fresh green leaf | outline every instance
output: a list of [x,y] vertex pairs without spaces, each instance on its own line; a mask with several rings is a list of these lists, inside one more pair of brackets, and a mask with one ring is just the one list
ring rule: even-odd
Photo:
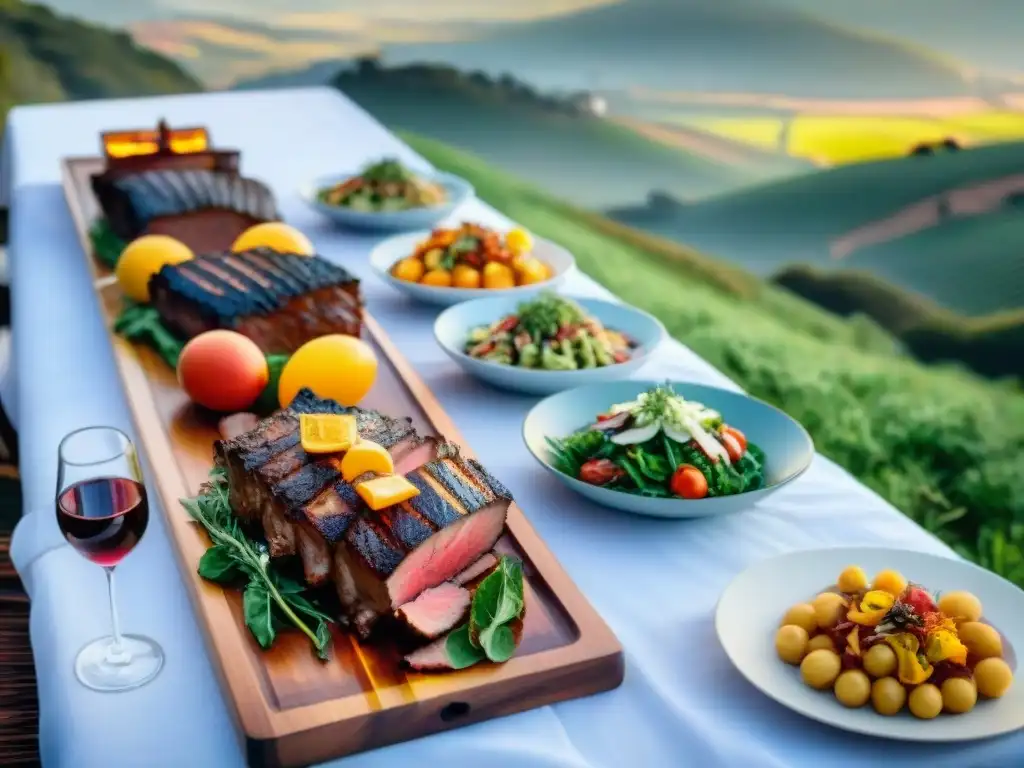
[[516,648],[516,641],[515,634],[508,624],[502,624],[489,627],[481,633],[479,640],[481,648],[489,660],[496,663],[503,663],[507,661],[514,655]]
[[269,591],[261,582],[252,581],[246,587],[243,594],[243,612],[246,625],[262,648],[269,648],[274,642],[276,635],[273,624],[272,601]]
[[233,555],[231,548],[225,545],[214,545],[205,552],[198,563],[198,574],[208,580],[223,584],[236,580],[242,573]]
[[463,624],[448,635],[445,641],[445,649],[450,665],[456,670],[467,668],[487,658],[482,650],[474,646],[471,641],[469,624]]
[[316,646],[317,655],[321,660],[326,661],[330,659],[331,638],[329,626],[327,621],[322,619],[317,623],[316,634],[317,641]]
[[279,408],[278,390],[281,372],[289,359],[289,355],[279,354],[273,354],[267,356],[269,374],[268,383],[252,407],[252,411],[260,416],[268,415]]
[[504,634],[498,640],[499,646],[494,646],[496,630],[521,617],[525,607],[522,562],[515,558],[502,556],[496,569],[481,582],[474,594],[471,606],[468,639],[475,648],[482,649],[489,659],[496,660],[487,649],[490,645],[494,654],[499,656],[503,651]]

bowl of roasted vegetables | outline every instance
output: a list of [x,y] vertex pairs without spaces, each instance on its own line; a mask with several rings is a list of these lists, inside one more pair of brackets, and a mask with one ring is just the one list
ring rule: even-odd
[[361,230],[390,231],[416,230],[433,226],[447,217],[463,202],[473,196],[473,188],[468,182],[454,175],[435,171],[425,172],[413,171],[395,159],[384,159],[370,165],[358,172],[332,175],[317,179],[302,190],[302,197],[313,207],[340,225]]
[[602,505],[629,512],[657,517],[686,518],[732,513],[748,509],[803,473],[810,464],[815,451],[810,436],[796,421],[770,405],[737,392],[698,384],[623,380],[592,384],[554,394],[537,404],[525,418],[523,433],[527,447],[540,464],[573,490]]
[[377,246],[371,254],[371,266],[380,277],[397,289],[421,301],[446,306],[482,296],[529,296],[558,286],[574,266],[574,257],[555,243],[533,236],[521,228],[503,229],[468,222],[452,227],[442,227],[429,231],[392,237]]
[[529,298],[493,297],[477,299],[450,307],[439,315],[434,326],[435,338],[443,350],[468,373],[499,388],[533,394],[549,394],[589,383],[626,378],[643,365],[666,334],[663,325],[651,315],[624,304],[604,300],[563,296],[550,290]]

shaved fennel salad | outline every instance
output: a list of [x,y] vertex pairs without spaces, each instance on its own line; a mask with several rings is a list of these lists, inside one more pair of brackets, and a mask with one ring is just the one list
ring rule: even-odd
[[598,415],[594,423],[562,439],[547,438],[555,469],[586,483],[650,497],[694,499],[733,495],[765,487],[764,454],[757,446],[749,443],[741,431],[724,423],[722,415],[700,403],[686,400],[664,384],[640,394],[636,400],[614,405],[606,412]]

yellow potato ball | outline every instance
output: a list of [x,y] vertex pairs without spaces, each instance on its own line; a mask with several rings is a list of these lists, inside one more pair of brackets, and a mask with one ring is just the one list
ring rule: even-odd
[[939,611],[959,622],[976,622],[982,617],[982,605],[979,599],[971,593],[966,591],[954,591],[940,595],[937,605]]
[[426,272],[419,283],[435,287],[451,287],[452,283],[452,273],[447,270],[441,269],[434,269]]
[[806,652],[809,640],[807,631],[798,625],[785,625],[777,631],[775,642],[776,651],[781,659],[787,663],[795,665],[800,663]]
[[876,574],[872,583],[872,589],[884,591],[898,597],[907,588],[907,581],[900,573],[894,570],[884,570]]
[[831,637],[826,634],[817,634],[810,638],[807,647],[807,652],[821,649],[835,651],[835,645]]
[[939,715],[943,707],[943,698],[939,688],[932,684],[927,683],[915,687],[911,692],[908,698],[908,705],[911,712],[915,717],[922,719],[932,719]]
[[907,693],[905,688],[895,677],[885,677],[875,681],[872,686],[871,693],[871,699],[873,707],[878,714],[889,716],[894,715],[901,711],[907,701]]
[[512,288],[516,286],[515,275],[511,267],[499,262],[492,261],[487,263],[484,267],[483,272],[483,287],[487,289],[501,289]]
[[837,586],[841,592],[852,593],[858,592],[866,588],[868,583],[866,574],[863,569],[858,566],[849,566],[841,572],[837,581]]
[[794,625],[802,627],[810,634],[817,631],[818,628],[815,609],[811,604],[805,603],[792,606],[785,614],[779,626],[790,625]]
[[1001,636],[992,626],[979,622],[964,622],[958,626],[957,633],[960,640],[974,658],[978,660],[995,657],[1001,657],[1003,652]]
[[864,706],[870,698],[872,685],[868,677],[862,670],[852,669],[842,672],[837,678],[834,685],[834,693],[838,701],[844,706],[850,708],[858,708]]
[[953,677],[944,681],[941,687],[944,711],[954,714],[961,714],[969,712],[975,705],[977,701],[977,690],[974,683],[971,679],[963,677]]
[[879,643],[869,648],[864,654],[862,658],[863,667],[868,674],[875,678],[884,678],[893,674],[897,667],[897,658],[895,653],[889,645],[883,643]]
[[802,679],[808,686],[820,690],[828,689],[833,685],[841,670],[841,661],[839,655],[833,651],[825,650],[817,650],[806,655],[800,665]]
[[481,284],[481,275],[480,271],[466,264],[461,264],[454,267],[452,274],[452,284],[454,287],[472,289],[480,288]]
[[845,614],[847,603],[841,596],[835,593],[827,592],[818,595],[812,603],[815,611],[815,619],[820,628],[827,629],[835,626]]
[[423,276],[426,270],[424,263],[418,259],[409,257],[401,260],[392,267],[391,274],[398,280],[415,283],[419,281]]
[[989,698],[998,698],[1004,695],[1013,683],[1013,674],[1008,664],[1001,658],[990,657],[978,662],[973,671],[977,691],[983,696]]

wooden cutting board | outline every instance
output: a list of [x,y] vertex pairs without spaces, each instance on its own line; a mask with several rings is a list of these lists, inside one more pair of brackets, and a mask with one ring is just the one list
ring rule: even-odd
[[[428,675],[398,671],[398,652],[390,647],[361,645],[344,631],[335,630],[333,659],[326,663],[317,661],[304,635],[284,632],[269,651],[261,651],[243,624],[240,595],[204,581],[195,572],[209,541],[182,509],[177,499],[195,495],[211,468],[216,426],[198,416],[177,384],[174,373],[150,349],[133,345],[109,332],[139,441],[153,473],[147,480],[160,499],[183,578],[245,743],[250,765],[287,767],[306,765],[565,700],[613,689],[623,681],[623,650],[614,635],[576,587],[515,504],[508,513],[507,531],[498,548],[523,558],[526,579],[526,612],[523,641],[514,658],[502,665],[483,664],[455,673]],[[438,434],[461,446],[465,455],[474,456],[445,411],[370,314],[364,317],[364,338],[375,347],[380,361],[377,381],[362,405],[395,416],[410,416],[420,434]],[[121,295],[108,270],[93,257],[88,231],[100,215],[89,178],[104,168],[101,158],[64,159],[62,187],[90,267],[106,326],[110,329],[121,308]]]

